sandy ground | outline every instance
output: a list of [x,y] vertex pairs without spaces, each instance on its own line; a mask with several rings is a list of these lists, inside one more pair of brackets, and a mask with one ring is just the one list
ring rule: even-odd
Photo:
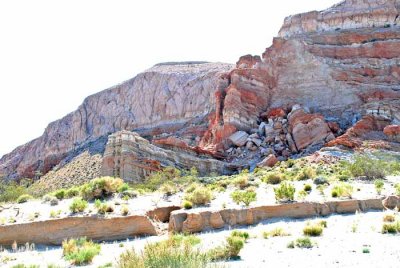
[[[44,203],[40,200],[32,200],[26,203],[18,204],[7,204],[3,205],[6,209],[0,209],[0,224],[7,224],[29,222],[33,221],[50,219],[51,212],[58,212],[57,218],[62,217],[67,217],[71,215],[69,209],[72,199],[61,200],[57,206],[52,206],[48,203]],[[159,207],[168,206],[181,206],[184,195],[182,192],[169,197],[165,198],[162,193],[155,192],[150,194],[141,195],[136,198],[125,201],[117,198],[113,198],[107,201],[114,205],[114,213],[108,214],[107,217],[111,217],[114,215],[121,215],[121,209],[122,205],[128,205],[130,214],[143,215],[149,210]],[[304,199],[300,199],[295,195],[296,201],[323,202],[337,199],[331,197],[331,189],[333,185],[328,186],[324,191],[323,196],[310,179],[306,181],[297,181],[293,182],[296,188],[296,193],[302,190],[305,184],[312,185],[313,190]],[[208,208],[220,209],[224,207],[229,208],[239,208],[243,206],[242,204],[237,204],[233,202],[230,196],[233,191],[238,190],[233,186],[229,186],[225,192],[214,193],[214,198]],[[257,189],[257,201],[251,203],[251,206],[258,206],[276,204],[274,192],[274,185],[260,183]],[[361,199],[374,198],[378,197],[374,186],[372,182],[355,181],[351,183],[354,188],[353,199]],[[397,176],[387,177],[382,195],[389,195],[395,193],[393,185],[400,181],[400,177]],[[75,215],[89,215],[98,214],[94,206],[93,202],[89,202],[89,207],[83,212]]]
[[[376,211],[364,213],[347,215],[334,215],[320,219],[327,220],[328,226],[321,237],[312,238],[316,245],[311,249],[288,249],[287,244],[291,241],[302,236],[302,230],[306,223],[317,219],[294,220],[282,219],[267,220],[257,225],[238,229],[249,231],[251,236],[240,254],[241,260],[221,263],[226,267],[400,267],[400,252],[399,247],[400,235],[381,234],[382,218],[385,213]],[[0,254],[2,260],[10,259],[4,266],[9,267],[19,263],[40,265],[45,268],[50,264],[55,264],[61,267],[68,267],[68,263],[62,259],[62,251],[60,247],[38,247],[33,251],[25,251],[16,253],[4,252]],[[108,243],[103,243],[101,254],[95,258],[93,263],[87,267],[97,267],[107,264],[115,265],[120,254],[129,248],[142,249],[146,243],[162,240],[167,236],[155,236]],[[230,234],[231,230],[226,229],[198,234],[201,239],[200,248],[205,249],[210,249],[223,243],[226,237]],[[281,227],[291,234],[290,236],[264,239],[261,232],[270,230],[276,227]],[[368,248],[371,253],[363,253],[363,248]]]

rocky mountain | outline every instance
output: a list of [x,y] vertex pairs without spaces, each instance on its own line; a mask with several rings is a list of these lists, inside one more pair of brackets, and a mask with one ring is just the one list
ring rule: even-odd
[[[0,173],[9,178],[32,177],[39,173],[45,173],[58,164],[64,164],[83,151],[106,152],[103,161],[103,172],[108,175],[127,177],[141,177],[164,166],[174,164],[184,169],[197,164],[203,174],[211,166],[212,171],[220,172],[258,165],[269,165],[296,155],[308,153],[325,145],[356,148],[366,139],[398,143],[400,112],[400,29],[399,23],[400,0],[347,0],[323,11],[314,11],[287,17],[272,45],[260,56],[247,55],[240,58],[236,66],[218,63],[171,63],[158,65],[128,81],[87,98],[78,110],[49,125],[42,137],[18,148],[0,160]],[[111,134],[120,130],[134,131],[138,133],[118,133],[107,138]],[[216,169],[217,164],[228,168]],[[138,135],[148,139],[151,143],[144,141]]]
[[104,151],[105,140],[100,138],[120,130],[135,130],[147,134],[158,134],[166,132],[173,132],[184,127],[195,123],[199,125],[207,122],[206,116],[215,108],[214,92],[219,82],[218,78],[220,73],[231,69],[233,65],[220,63],[184,62],[157,65],[129,80],[111,88],[88,97],[78,109],[57,121],[50,123],[42,136],[28,143],[17,148],[12,152],[2,157],[0,161],[0,174],[10,178],[33,177],[38,173],[44,174],[64,159],[75,155],[85,148],[90,148],[100,152]]

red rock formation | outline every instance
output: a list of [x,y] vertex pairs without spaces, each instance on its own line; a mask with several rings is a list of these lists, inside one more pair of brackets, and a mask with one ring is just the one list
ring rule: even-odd
[[398,125],[389,125],[385,127],[383,131],[386,136],[388,136],[389,139],[393,141],[400,142],[400,126]]

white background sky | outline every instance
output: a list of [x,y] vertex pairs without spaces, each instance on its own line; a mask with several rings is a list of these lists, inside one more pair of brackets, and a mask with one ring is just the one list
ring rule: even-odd
[[87,96],[128,79],[157,63],[168,61],[203,60],[235,63],[241,55],[250,54],[260,55],[277,34],[284,18],[289,15],[306,11],[326,9],[340,0],[280,0],[276,1],[258,0],[167,0],[118,1],[86,0],[47,1],[39,0],[0,0],[0,156],[20,145],[41,135],[48,123],[62,117],[77,108]]

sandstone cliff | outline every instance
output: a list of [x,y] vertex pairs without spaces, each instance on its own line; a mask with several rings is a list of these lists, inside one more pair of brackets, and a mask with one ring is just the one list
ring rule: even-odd
[[[339,123],[341,129],[346,129],[351,126],[363,116],[369,114],[379,117],[384,117],[391,123],[398,124],[399,120],[400,74],[399,64],[400,60],[400,28],[398,24],[400,1],[360,0],[347,0],[320,12],[315,11],[286,18],[278,37],[274,39],[272,46],[266,49],[261,58],[248,55],[240,58],[236,67],[225,79],[230,82],[227,87],[220,90],[217,96],[216,112],[211,122],[211,126],[201,144],[215,150],[227,149],[226,139],[237,130],[250,131],[260,126],[260,122],[265,121],[262,114],[278,107],[289,113],[293,105],[298,104],[313,113],[321,113],[329,123]],[[310,143],[303,143],[302,148],[306,147]]]
[[206,123],[205,117],[214,109],[214,92],[218,85],[220,73],[228,71],[233,67],[229,64],[193,62],[195,63],[174,63],[157,65],[152,68],[121,84],[88,97],[78,109],[59,120],[49,124],[42,136],[28,143],[17,148],[12,152],[2,157],[0,161],[0,173],[10,178],[32,177],[38,172],[44,174],[73,152],[80,151],[82,147],[89,147],[98,146],[97,151],[104,150],[105,142],[95,143],[101,137],[113,133],[119,130],[134,130],[164,132],[175,131],[191,121]]

